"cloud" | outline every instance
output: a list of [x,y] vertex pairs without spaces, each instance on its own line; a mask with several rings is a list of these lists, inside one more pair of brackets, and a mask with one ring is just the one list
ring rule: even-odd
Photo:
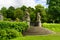
[[14,0],[0,0],[0,8],[3,7],[15,6],[17,6],[16,3],[16,1]]
[[45,0],[34,0],[39,3],[41,2],[45,3],[47,1]]
[[19,5],[20,4],[21,7],[22,5],[34,7],[36,5],[35,0],[19,0],[17,1]]
[[36,0],[34,1],[38,4],[41,4],[46,7],[48,7],[48,5],[46,5],[47,0]]
[[45,5],[46,1],[47,0],[0,0],[0,8],[4,7],[8,7],[7,8],[11,6],[15,7],[19,7],[23,5],[28,6],[26,7],[30,6],[33,7],[37,4],[41,4],[47,6]]

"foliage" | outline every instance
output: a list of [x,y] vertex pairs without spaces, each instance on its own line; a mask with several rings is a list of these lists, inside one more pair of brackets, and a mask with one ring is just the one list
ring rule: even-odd
[[34,11],[35,11],[34,8],[30,7],[27,8],[29,13],[30,13],[30,20],[33,22],[35,22],[36,14]]
[[0,33],[0,40],[7,40],[12,39],[17,37],[21,37],[23,35],[21,34],[17,31],[13,29],[9,29],[3,30],[1,28]]
[[24,11],[27,9],[27,8],[24,4],[20,9]]
[[12,29],[6,29],[7,37],[8,38],[10,39],[15,38],[23,35],[16,30]]
[[48,12],[50,16],[50,20],[54,23],[56,22],[59,23],[60,21],[60,0],[47,0],[47,4],[49,5],[48,8]]
[[1,13],[2,13],[4,17],[7,17],[7,12],[6,14],[7,10],[6,7],[2,7],[1,9]]
[[22,10],[18,8],[14,11],[14,13],[16,18],[20,18],[18,19],[23,20],[24,14]]
[[11,21],[11,18],[5,18],[2,20],[7,21]]
[[42,25],[43,27],[51,30],[57,32],[56,34],[45,35],[41,36],[42,35],[38,36],[40,35],[30,36],[20,37],[13,39],[10,40],[33,40],[31,39],[36,40],[60,40],[60,24],[56,24],[55,22],[55,24],[51,23],[43,23]]
[[29,13],[32,12],[36,11],[35,10],[34,8],[30,7],[27,8]]
[[0,30],[0,40],[6,40],[6,35],[7,35],[5,30]]
[[36,16],[38,12],[39,12],[41,16],[41,20],[42,22],[46,22],[47,20],[47,16],[44,6],[43,6],[39,4],[35,6],[35,10]]
[[1,21],[0,24],[0,29],[14,29],[20,32],[21,32],[27,29],[28,26],[26,22],[13,22]]
[[[59,0],[55,1],[57,0],[47,0],[48,8],[43,8],[45,7],[40,4],[36,5],[35,8],[29,7],[27,7],[23,5],[24,6],[17,8],[13,8],[15,7],[11,6],[7,9],[6,7],[2,7],[1,10],[0,10],[4,17],[5,18],[8,20],[11,19],[13,21],[17,20],[15,19],[18,18],[19,20],[20,21],[24,21],[24,20],[26,16],[26,8],[27,10],[30,14],[31,21],[36,21],[37,19],[37,13],[39,12],[41,16],[41,22],[44,23],[60,23],[60,6],[59,8],[60,4],[59,5],[60,1]],[[18,15],[18,16],[17,17],[17,15]]]
[[39,4],[35,6],[37,12],[42,12],[44,10],[44,6],[41,5]]
[[[9,22],[9,21],[0,21],[0,40],[9,40],[9,39],[12,39],[23,35],[21,34],[23,31],[27,30],[28,27],[27,22]],[[20,33],[21,32],[21,33]]]
[[7,18],[10,18],[14,20],[15,19],[14,12],[15,8],[11,6],[10,6],[7,11]]
[[[35,9],[31,7],[27,7],[23,5],[23,6],[15,9],[13,6],[11,6],[7,9],[3,7],[1,10],[2,13],[3,13],[4,18],[7,18],[8,19],[8,18],[11,18],[11,20],[15,21],[17,17],[17,18],[20,19],[20,21],[23,21],[26,15],[25,15],[26,13],[25,12],[26,11],[26,8],[30,14],[31,21],[35,21],[37,16],[36,15],[39,12],[42,18],[41,18],[42,22],[46,22],[47,21],[46,12],[45,12],[45,8],[44,8],[45,7],[39,4],[39,5],[37,5],[35,6]],[[4,13],[3,12],[4,12]],[[5,15],[6,14],[6,15]],[[18,15],[18,16],[17,16]]]
[[31,12],[30,15],[30,20],[33,22],[35,22],[36,14],[33,12]]
[[15,21],[18,22],[21,20],[18,18],[17,17]]

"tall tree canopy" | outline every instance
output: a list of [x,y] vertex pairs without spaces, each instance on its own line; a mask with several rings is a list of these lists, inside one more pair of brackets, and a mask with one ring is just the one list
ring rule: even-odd
[[24,14],[22,10],[20,8],[16,8],[15,12],[14,10],[15,17],[21,19],[19,20],[23,20]]
[[[44,6],[43,6],[39,4],[35,6],[35,13],[38,13],[39,12],[40,13],[42,22],[46,22],[47,20],[46,14]],[[38,14],[36,14],[36,15],[37,15]]]
[[49,10],[48,8],[48,12],[50,15],[51,21],[56,22],[56,21],[60,21],[60,0],[47,0],[47,4],[50,6],[48,6]]
[[27,7],[23,5],[21,8],[21,10],[25,11],[27,8]]
[[7,16],[6,10],[7,11],[6,7],[2,7],[1,9],[1,13],[2,13],[4,17],[8,17]]
[[10,18],[14,20],[15,18],[14,19],[14,14],[15,8],[12,6],[10,6],[7,11],[7,18]]

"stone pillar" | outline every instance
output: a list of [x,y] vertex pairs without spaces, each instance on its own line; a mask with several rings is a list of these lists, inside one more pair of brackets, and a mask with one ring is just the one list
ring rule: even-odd
[[28,24],[29,28],[30,28],[30,15],[28,11],[29,10],[24,11],[26,12],[26,20]]
[[41,17],[39,11],[37,14],[37,21],[40,28],[41,26]]
[[3,16],[4,15],[0,14],[0,20],[3,21]]

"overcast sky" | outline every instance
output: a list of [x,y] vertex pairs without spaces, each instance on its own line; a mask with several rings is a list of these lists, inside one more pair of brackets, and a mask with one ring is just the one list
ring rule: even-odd
[[36,4],[41,4],[46,7],[47,7],[46,2],[46,0],[0,0],[0,8],[5,7],[9,8],[8,7],[10,6],[19,7],[23,5],[34,7]]

